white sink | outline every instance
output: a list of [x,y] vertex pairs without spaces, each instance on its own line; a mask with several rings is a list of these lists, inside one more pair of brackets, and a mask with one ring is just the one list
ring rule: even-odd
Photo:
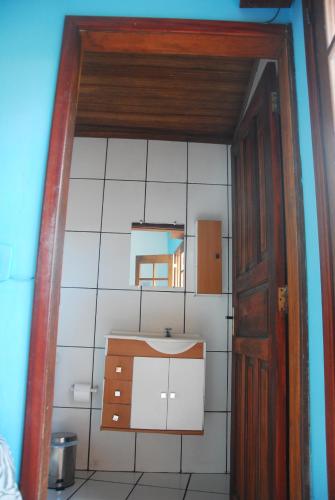
[[129,332],[114,331],[106,338],[119,338],[145,341],[148,345],[157,351],[166,354],[179,354],[188,350],[198,343],[203,341],[200,336],[196,335],[180,334],[175,334],[171,333],[171,337],[164,337],[163,333],[130,332]]

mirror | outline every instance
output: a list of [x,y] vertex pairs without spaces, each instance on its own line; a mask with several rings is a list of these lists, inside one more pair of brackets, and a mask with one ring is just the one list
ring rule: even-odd
[[184,260],[184,225],[161,224],[133,223],[131,233],[130,270],[130,286],[158,288],[156,287],[183,288],[184,286],[185,265]]

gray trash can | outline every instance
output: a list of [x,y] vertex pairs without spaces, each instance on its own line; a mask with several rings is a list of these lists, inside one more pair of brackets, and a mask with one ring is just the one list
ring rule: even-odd
[[49,474],[48,479],[48,488],[59,490],[62,490],[74,484],[74,479],[76,456],[76,450],[78,442],[76,433],[68,432],[52,433],[50,452]]

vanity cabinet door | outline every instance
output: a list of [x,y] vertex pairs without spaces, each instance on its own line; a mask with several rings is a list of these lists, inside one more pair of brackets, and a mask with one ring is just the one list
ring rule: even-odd
[[133,367],[132,397],[131,406],[131,428],[140,429],[166,429],[167,404],[169,372],[169,359],[163,358],[135,357]]
[[169,382],[168,414],[167,419],[167,430],[203,430],[204,420],[204,359],[170,359]]

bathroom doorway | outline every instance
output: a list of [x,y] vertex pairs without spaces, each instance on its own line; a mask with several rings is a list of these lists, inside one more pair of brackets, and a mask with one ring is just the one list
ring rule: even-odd
[[[285,218],[286,226],[287,282],[290,292],[288,302],[288,318],[289,338],[287,367],[290,383],[286,396],[290,423],[290,432],[281,438],[290,442],[287,460],[289,464],[289,490],[297,498],[302,498],[305,468],[303,456],[306,443],[300,433],[305,424],[303,414],[304,373],[302,361],[304,354],[305,323],[304,308],[304,281],[302,211],[298,175],[299,169],[296,137],[291,50],[289,37],[286,27],[278,26],[253,25],[240,23],[128,19],[70,18],[66,22],[50,147],[40,244],[35,296],[25,435],[21,485],[26,498],[43,498],[46,486],[56,343],[61,267],[70,165],[76,123],[78,95],[83,57],[93,53],[99,58],[109,53],[126,55],[133,54],[156,56],[200,57],[209,60],[214,57],[223,58],[275,59],[278,63],[281,125],[283,131],[282,138]],[[221,133],[219,142],[232,143],[232,135],[225,137]],[[169,135],[159,139],[182,140],[181,136]],[[184,140],[194,140],[194,136],[184,136]],[[204,134],[206,123],[198,129]],[[115,137],[121,124],[112,131]],[[156,132],[147,130],[145,137]],[[101,136],[106,136],[106,129],[101,131]]]

